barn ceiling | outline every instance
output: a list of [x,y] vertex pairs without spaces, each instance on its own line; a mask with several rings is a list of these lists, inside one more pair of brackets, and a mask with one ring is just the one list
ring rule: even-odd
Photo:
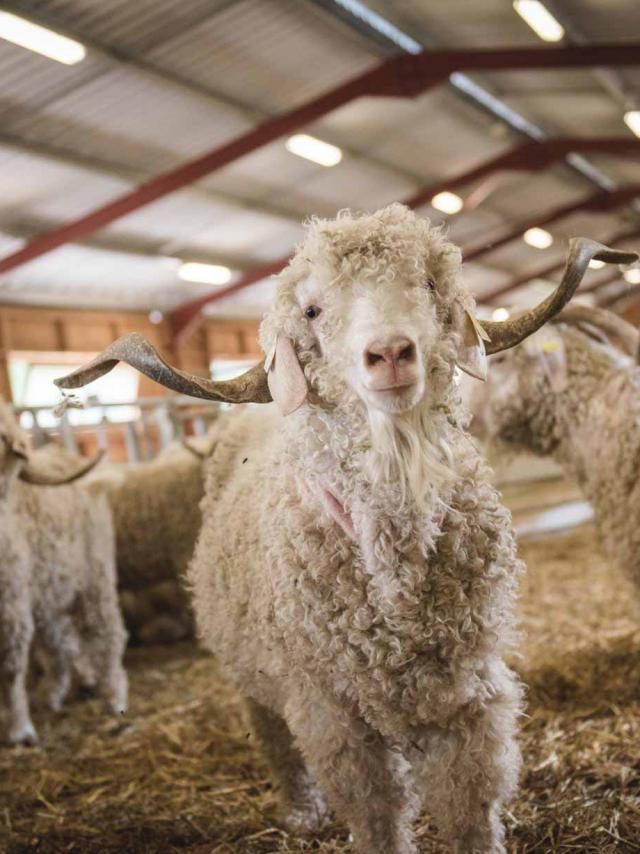
[[[0,40],[0,258],[18,249],[29,239],[83,215],[153,177],[239,135],[265,119],[299,105],[402,50],[331,0],[180,0],[21,0],[2,7],[77,39],[87,47],[87,58],[75,66],[64,66]],[[169,310],[210,291],[211,286],[183,282],[176,273],[181,259],[229,265],[235,278],[287,255],[301,236],[301,220],[312,214],[330,216],[343,207],[371,210],[493,158],[528,137],[585,136],[633,138],[623,119],[624,110],[640,104],[640,68],[495,72],[471,75],[472,95],[448,83],[412,100],[370,97],[352,101],[304,130],[343,149],[343,161],[328,169],[289,154],[283,140],[274,141],[190,186],[123,217],[96,232],[82,244],[68,244],[0,276],[0,301],[16,303]],[[427,204],[418,210],[435,221],[446,221],[452,238],[468,249],[490,243],[505,232],[596,192],[640,183],[640,158],[597,154],[569,163],[562,160],[537,173],[507,172],[493,178],[461,213],[446,218]],[[540,40],[515,13],[509,0],[459,0],[453,3],[425,3],[420,0],[367,0],[367,6],[424,47],[541,46]],[[466,277],[479,297],[560,260],[568,237],[579,233],[602,239],[640,222],[634,201],[609,211],[570,215],[548,226],[555,239],[551,249],[537,250],[517,239],[468,263]],[[569,44],[627,41],[640,31],[640,4],[635,0],[565,0],[549,7],[564,26]],[[259,316],[269,302],[273,286],[267,279],[214,304],[207,311],[230,316]],[[503,299],[520,305],[539,297],[541,282],[533,281]],[[492,97],[494,112],[478,104],[477,91]],[[607,273],[589,271],[590,284]]]

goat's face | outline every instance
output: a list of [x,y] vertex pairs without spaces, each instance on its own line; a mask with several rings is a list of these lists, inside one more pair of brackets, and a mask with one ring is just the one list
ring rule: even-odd
[[363,277],[343,286],[328,287],[313,273],[296,287],[296,301],[324,362],[329,365],[336,379],[354,392],[368,407],[397,414],[412,408],[424,398],[426,386],[426,368],[441,331],[429,292],[430,282],[391,284],[387,281]]
[[545,329],[515,349],[492,357],[490,375],[481,392],[476,390],[471,400],[471,407],[474,417],[473,428],[481,437],[507,444],[514,450],[528,450],[537,453],[547,453],[553,434],[554,407],[555,395],[562,392],[566,385],[565,353],[561,337],[550,329]]
[[264,321],[263,340],[271,344],[275,335],[283,333],[293,340],[300,358],[322,399],[336,405],[355,396],[369,409],[392,414],[407,412],[426,400],[437,402],[452,382],[457,336],[451,321],[451,304],[468,298],[459,284],[460,252],[429,224],[400,206],[392,206],[375,215],[359,217],[342,216],[333,221],[312,224],[305,242],[282,277],[276,305]]

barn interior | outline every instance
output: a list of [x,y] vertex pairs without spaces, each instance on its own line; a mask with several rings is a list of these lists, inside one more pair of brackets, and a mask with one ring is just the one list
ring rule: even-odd
[[[185,371],[219,380],[230,379],[260,361],[259,325],[277,290],[276,274],[285,267],[310,217],[331,218],[344,208],[370,212],[399,201],[444,229],[462,251],[464,280],[474,295],[480,320],[505,320],[549,297],[561,278],[570,239],[580,235],[628,252],[640,248],[640,6],[636,0],[456,0],[447,4],[416,0],[17,0],[0,5],[0,390],[36,449],[57,446],[88,457],[101,450],[106,466],[146,465],[184,440],[203,443],[223,405],[171,393],[125,364],[73,395],[67,406],[52,380],[77,368],[126,333],[142,333],[168,361]],[[10,852],[183,852],[215,854],[352,850],[348,831],[331,821],[314,838],[300,839],[278,823],[275,790],[243,718],[237,697],[214,660],[172,617],[176,587],[152,590],[161,615],[147,631],[134,603],[122,599],[131,639],[125,659],[130,681],[130,706],[123,718],[106,716],[100,700],[75,696],[54,716],[47,707],[34,661],[32,714],[41,738],[36,746],[0,746],[0,850]],[[640,601],[637,585],[603,548],[593,510],[578,481],[551,458],[484,445],[513,522],[525,568],[518,607],[522,641],[511,663],[527,687],[520,737],[524,758],[520,789],[505,815],[509,852],[640,852]],[[573,302],[609,310],[636,328],[640,322],[640,266],[590,262]],[[416,825],[420,852],[444,852],[432,816],[424,814]]]

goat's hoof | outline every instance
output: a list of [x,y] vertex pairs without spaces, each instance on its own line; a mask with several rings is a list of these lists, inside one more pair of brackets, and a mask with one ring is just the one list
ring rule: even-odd
[[14,729],[9,732],[8,740],[11,745],[16,746],[35,746],[38,742],[38,736],[33,724],[30,722],[22,726]]
[[83,700],[88,700],[95,699],[98,695],[98,691],[97,686],[94,682],[90,684],[80,684],[77,691],[78,699]]
[[287,831],[293,835],[303,836],[311,834],[317,830],[322,825],[322,818],[315,811],[296,809],[288,813],[284,820],[284,825]]
[[312,804],[291,808],[284,820],[285,829],[294,835],[298,835],[303,836],[312,834],[322,826],[328,811],[323,800],[318,796]]
[[68,693],[68,690],[63,692],[58,692],[52,693],[49,697],[49,706],[52,712],[59,713],[62,709]]

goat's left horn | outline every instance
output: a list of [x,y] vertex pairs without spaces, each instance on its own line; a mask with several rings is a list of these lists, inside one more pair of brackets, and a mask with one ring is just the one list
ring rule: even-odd
[[541,328],[544,324],[561,311],[571,298],[581,282],[589,263],[593,259],[615,264],[631,264],[638,260],[637,253],[617,251],[595,241],[583,238],[573,238],[570,242],[569,253],[562,279],[556,290],[536,307],[516,317],[503,321],[483,321],[482,325],[486,331],[490,340],[485,342],[485,350],[487,354],[496,353],[516,345]]
[[263,361],[236,378],[224,381],[215,381],[187,373],[169,365],[143,336],[137,333],[130,333],[119,338],[104,351],[90,362],[64,377],[53,380],[58,387],[68,389],[81,387],[97,379],[110,371],[120,362],[125,362],[158,383],[176,392],[198,398],[233,403],[269,403],[272,399],[268,384]]

